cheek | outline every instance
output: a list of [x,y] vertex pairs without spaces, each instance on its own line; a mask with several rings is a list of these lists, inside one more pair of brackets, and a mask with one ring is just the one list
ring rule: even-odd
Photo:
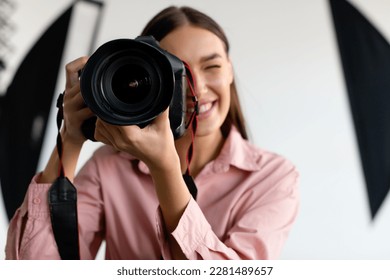
[[221,104],[228,104],[227,106],[231,105],[230,104],[230,90],[231,84],[230,80],[226,79],[226,76],[222,77],[218,77],[220,78],[215,77],[212,79],[210,79],[208,85],[211,90],[218,95]]
[[230,79],[229,78],[228,80],[226,75],[215,75],[207,78],[207,85],[219,94],[225,94],[230,92],[230,87],[231,83]]
[[228,113],[230,106],[231,99],[230,92],[230,82],[225,79],[213,79],[211,83],[210,82],[209,87],[212,91],[212,92],[218,96],[218,100],[219,106],[218,104],[219,109],[218,109],[222,119],[226,119],[225,118]]

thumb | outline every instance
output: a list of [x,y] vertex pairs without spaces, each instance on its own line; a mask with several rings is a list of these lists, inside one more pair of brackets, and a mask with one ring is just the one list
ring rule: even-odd
[[167,122],[169,125],[169,106],[168,108],[159,115],[158,115],[154,121],[154,124],[159,125],[160,125]]

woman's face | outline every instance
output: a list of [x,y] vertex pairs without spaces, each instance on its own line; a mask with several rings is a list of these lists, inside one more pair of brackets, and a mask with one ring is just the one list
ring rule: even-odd
[[[228,57],[223,43],[214,33],[202,28],[187,25],[176,29],[163,38],[160,42],[161,47],[179,58],[189,64],[196,81],[196,85],[195,92],[198,98],[199,104],[199,112],[198,119],[197,136],[204,136],[218,132],[226,117],[230,106],[230,86],[233,81],[233,72],[229,57]],[[193,111],[192,104],[189,104],[188,114]]]

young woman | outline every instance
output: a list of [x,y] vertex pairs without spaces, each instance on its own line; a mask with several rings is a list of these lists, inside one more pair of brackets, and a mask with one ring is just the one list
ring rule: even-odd
[[[199,101],[198,125],[193,144],[194,152],[189,169],[199,190],[196,200],[191,196],[182,175],[187,168],[187,152],[192,140],[189,132],[175,141],[169,125],[168,110],[159,116],[149,125],[142,129],[137,126],[113,126],[98,119],[94,138],[106,144],[98,150],[75,177],[75,169],[82,146],[86,140],[80,130],[82,122],[94,114],[85,106],[80,91],[78,72],[86,63],[87,57],[77,59],[66,66],[67,76],[64,99],[63,156],[62,161],[66,175],[75,183],[78,193],[79,246],[81,259],[94,259],[102,241],[106,241],[106,259],[274,259],[278,257],[296,217],[298,208],[298,173],[291,163],[278,155],[255,147],[249,143],[234,81],[233,67],[229,55],[229,43],[221,27],[207,15],[188,7],[170,7],[157,14],[147,25],[141,35],[153,35],[160,43],[161,47],[189,64],[196,82],[195,92]],[[9,259],[58,259],[59,255],[52,231],[46,193],[58,174],[59,158],[55,149],[45,169],[33,178],[24,202],[17,211],[10,225],[5,255]]]

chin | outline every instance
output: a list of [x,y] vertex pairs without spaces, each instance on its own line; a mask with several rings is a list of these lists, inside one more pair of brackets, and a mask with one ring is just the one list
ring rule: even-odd
[[196,134],[197,137],[201,137],[215,135],[219,133],[221,133],[220,126],[216,125],[209,124],[209,125],[206,123],[199,123],[198,121],[198,125],[197,129]]

